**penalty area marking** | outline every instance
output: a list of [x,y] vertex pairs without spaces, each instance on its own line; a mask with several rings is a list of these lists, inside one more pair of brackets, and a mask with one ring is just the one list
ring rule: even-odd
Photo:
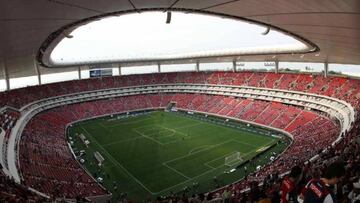
[[[166,191],[170,191],[169,190],[182,184],[184,184],[189,181],[193,180],[199,177],[214,171],[215,170],[219,169],[220,168],[225,166],[225,164],[223,165],[221,165],[215,168],[211,167],[213,168],[205,172],[194,177],[193,177],[189,180],[184,181],[169,187],[165,189],[155,193],[155,195],[157,195]],[[250,151],[247,153],[243,154],[242,158],[243,157],[244,157],[254,152],[256,152],[256,149],[255,149],[251,151]],[[174,160],[180,159],[182,157],[177,157],[179,158],[175,158]],[[173,160],[169,160],[169,161],[163,163],[167,163]],[[269,144],[268,142],[267,144]],[[264,144],[263,146],[265,146]]]
[[118,165],[122,170],[132,178],[141,186],[146,190],[153,195],[157,194],[155,193],[150,190],[140,181],[134,176],[123,166],[107,152],[107,150],[103,148],[91,134],[81,125],[80,125],[82,129],[86,132],[87,135],[91,137],[95,144],[99,146],[109,159],[114,165]]
[[214,146],[212,145],[203,145],[198,147],[191,149],[193,150],[190,150],[188,154],[190,155],[194,153],[195,151],[195,154],[197,150],[200,149],[204,149],[204,150],[209,147]]
[[[204,163],[204,165],[209,167],[213,169],[217,168],[215,167],[214,167],[208,164],[215,161],[216,161],[220,159],[224,159],[226,157],[236,153],[240,151],[233,151],[229,153],[228,153],[217,158],[216,158]],[[224,164],[223,164],[218,167],[223,166],[227,166]],[[241,158],[243,158],[243,156],[241,153]],[[243,155],[245,155],[249,154],[247,153],[245,154]],[[238,162],[240,163],[243,161]]]
[[232,140],[228,140],[226,141],[215,145],[211,145],[211,147],[201,150],[197,151],[198,152],[191,154],[187,154],[173,159],[163,162],[167,164],[168,163],[172,163],[170,162],[176,161],[180,159],[181,159],[191,156],[200,152],[208,150],[222,145],[227,143],[232,142]]

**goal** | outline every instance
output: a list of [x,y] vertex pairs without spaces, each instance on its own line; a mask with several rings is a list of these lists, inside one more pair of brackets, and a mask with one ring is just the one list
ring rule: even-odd
[[242,160],[240,152],[236,152],[226,157],[225,158],[225,165],[228,166],[232,166],[239,163],[243,161],[243,158]]

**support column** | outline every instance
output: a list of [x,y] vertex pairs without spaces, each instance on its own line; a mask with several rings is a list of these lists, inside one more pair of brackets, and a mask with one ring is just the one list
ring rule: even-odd
[[6,90],[9,90],[10,89],[10,85],[8,72],[7,68],[6,63],[7,62],[3,61],[3,71],[4,77],[6,84]]
[[279,61],[277,60],[275,60],[275,73],[279,73]]
[[78,79],[81,80],[82,79],[81,74],[81,66],[78,66]]
[[235,72],[236,72],[236,61],[237,63],[236,59],[233,59],[232,63],[233,65],[232,71]]
[[329,62],[325,61],[324,66],[324,76],[325,78],[328,77],[328,63]]
[[159,61],[158,64],[158,73],[161,73],[161,65]]
[[196,61],[196,72],[199,72],[200,70],[200,68],[199,61]]
[[34,64],[35,72],[37,75],[38,81],[38,85],[41,85],[41,76],[38,63],[37,62],[35,58],[34,59]]
[[118,66],[119,76],[121,76],[121,65],[119,63]]

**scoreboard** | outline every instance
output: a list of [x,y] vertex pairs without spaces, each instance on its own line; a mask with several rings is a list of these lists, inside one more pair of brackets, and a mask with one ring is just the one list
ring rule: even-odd
[[90,78],[95,77],[97,77],[112,76],[113,74],[111,67],[110,69],[101,69],[89,70],[89,72]]

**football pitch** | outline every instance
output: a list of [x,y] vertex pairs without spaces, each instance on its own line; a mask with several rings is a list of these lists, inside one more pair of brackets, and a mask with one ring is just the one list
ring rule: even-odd
[[[68,130],[68,134],[73,142],[72,148],[77,156],[82,149],[87,153],[81,157],[85,160],[84,167],[96,178],[101,177],[103,186],[113,193],[114,198],[118,198],[122,193],[126,193],[130,199],[139,201],[144,199],[181,191],[198,193],[211,190],[238,180],[244,177],[245,173],[252,172],[256,166],[267,164],[272,153],[279,153],[286,148],[287,143],[283,141],[278,142],[280,138],[268,135],[259,135],[267,132],[262,129],[252,128],[240,123],[228,127],[229,123],[224,120],[215,122],[203,115],[188,115],[184,113],[179,113],[159,111],[153,111],[132,116],[128,115],[99,118],[74,124]],[[97,163],[93,153],[98,151],[105,160],[100,168]],[[90,143],[87,148],[79,137],[81,133]],[[247,164],[248,171],[243,170],[244,165],[235,170],[231,170],[242,164]],[[230,158],[230,162],[225,162]]]

